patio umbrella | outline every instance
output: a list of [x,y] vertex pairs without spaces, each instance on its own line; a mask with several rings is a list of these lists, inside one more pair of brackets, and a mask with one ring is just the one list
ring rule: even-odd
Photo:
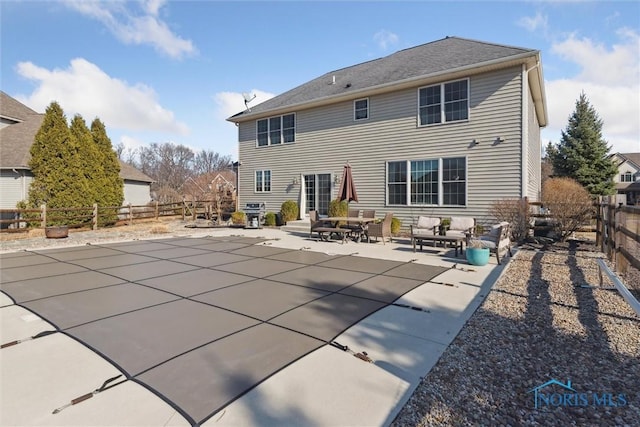
[[344,167],[342,179],[339,190],[338,195],[338,200],[346,200],[348,203],[352,201],[358,202],[358,198],[355,186],[353,179],[351,166],[348,162]]

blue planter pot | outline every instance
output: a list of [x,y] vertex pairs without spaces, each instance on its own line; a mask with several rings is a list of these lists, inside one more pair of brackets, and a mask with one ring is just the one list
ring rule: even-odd
[[483,266],[489,263],[490,251],[488,248],[466,248],[466,257],[468,262],[473,265],[479,266]]

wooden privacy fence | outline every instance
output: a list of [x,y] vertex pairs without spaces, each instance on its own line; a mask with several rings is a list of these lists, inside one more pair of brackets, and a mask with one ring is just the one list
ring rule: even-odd
[[598,231],[596,243],[614,264],[616,272],[626,273],[630,266],[640,271],[640,206],[625,206],[616,202],[615,197],[601,197],[598,203],[597,225]]
[[160,203],[156,202],[145,205],[101,206],[95,204],[91,207],[57,208],[51,208],[43,205],[38,209],[0,209],[0,231],[5,232],[19,229],[40,228],[45,228],[50,225],[62,223],[70,228],[90,227],[95,230],[101,224],[108,224],[112,225],[117,222],[125,222],[130,225],[136,220],[151,219],[157,219],[161,217],[181,217],[182,221],[189,217],[195,220],[200,217],[217,220],[219,215],[231,214],[227,212],[221,212],[217,210],[215,201],[197,201],[189,202],[184,201],[180,202]]

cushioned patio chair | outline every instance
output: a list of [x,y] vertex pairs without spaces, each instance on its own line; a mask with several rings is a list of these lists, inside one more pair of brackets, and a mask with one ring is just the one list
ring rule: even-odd
[[391,228],[391,224],[393,216],[393,213],[386,213],[384,218],[382,222],[378,223],[370,223],[367,228],[366,233],[368,243],[371,237],[375,237],[377,242],[378,237],[382,237],[383,244],[385,244],[385,238],[388,237],[390,242],[392,241]]
[[[410,224],[411,242],[415,252],[416,246],[416,242],[420,240],[421,237],[435,236],[439,232],[439,228],[441,224],[441,218],[435,217],[419,216],[416,224]],[[433,240],[434,247],[437,241]]]
[[510,224],[507,222],[502,222],[493,226],[492,226],[489,232],[480,236],[472,238],[468,243],[468,246],[487,248],[496,255],[497,263],[500,264],[501,252],[503,252],[506,257],[507,252],[512,257],[510,235]]
[[469,239],[475,235],[476,222],[475,218],[469,217],[462,217],[452,216],[450,219],[450,223],[446,230],[446,235],[449,236],[464,237],[466,242],[468,243]]

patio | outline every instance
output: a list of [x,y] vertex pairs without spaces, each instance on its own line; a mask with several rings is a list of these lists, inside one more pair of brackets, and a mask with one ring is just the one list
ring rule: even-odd
[[[55,416],[51,412],[119,374],[124,374],[96,396],[112,395],[139,385],[153,392],[184,418],[172,417],[172,424],[233,423],[255,423],[255,399],[269,389],[269,405],[282,405],[275,397],[296,371],[312,364],[306,373],[310,394],[294,405],[302,413],[291,413],[295,419],[317,420],[318,403],[311,403],[343,366],[350,366],[347,377],[357,375],[359,384],[341,387],[362,389],[362,369],[393,388],[384,390],[362,390],[362,394],[346,399],[367,408],[361,397],[379,407],[365,415],[375,424],[390,422],[402,402],[484,297],[480,290],[496,280],[492,266],[472,272],[452,268],[450,259],[431,257],[433,265],[417,262],[410,248],[397,245],[340,245],[312,241],[275,230],[246,230],[243,236],[223,235],[159,239],[15,253],[2,255],[2,290],[14,300],[2,300],[2,342],[25,339],[46,330],[60,332],[2,349],[3,389],[13,391],[2,398],[2,422],[61,423],[68,418],[82,425],[81,406],[94,407],[98,399],[65,409]],[[92,353],[67,337],[73,338],[112,362],[99,369],[110,373],[90,376],[92,381],[73,392],[55,391],[55,403],[33,413],[34,400],[17,392],[31,376],[23,362],[34,356],[34,348],[56,344],[56,349],[71,345],[75,355]],[[375,363],[367,364],[328,344],[332,342],[369,354]],[[280,409],[259,418],[274,417],[273,424],[291,422]],[[339,422],[349,423],[338,410]],[[378,259],[364,256],[377,251]],[[352,406],[348,412],[364,415]],[[311,381],[318,374],[320,383]]]

